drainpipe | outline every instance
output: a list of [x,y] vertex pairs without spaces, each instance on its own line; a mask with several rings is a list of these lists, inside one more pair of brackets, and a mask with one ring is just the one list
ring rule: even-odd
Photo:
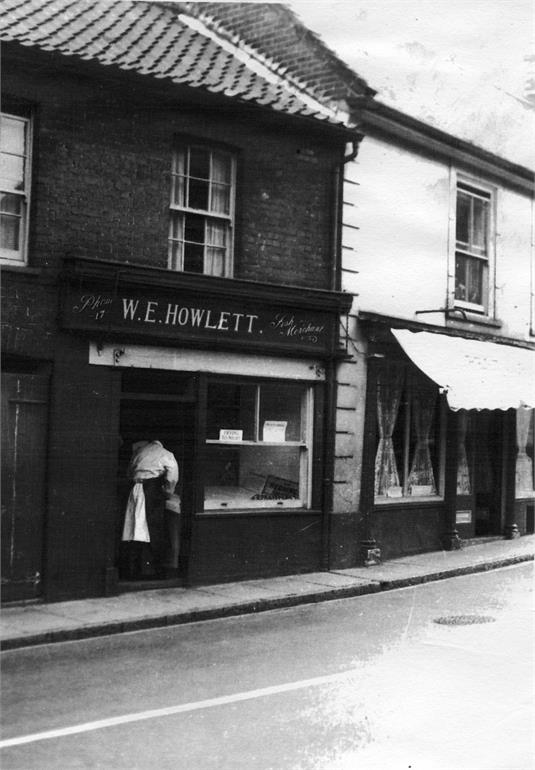
[[[338,368],[334,355],[339,339],[339,321],[333,332],[331,344],[331,355],[326,364],[326,379],[325,384],[326,406],[324,430],[325,429],[323,494],[322,559],[322,569],[330,569],[331,557],[331,545],[333,538],[332,525],[334,480],[335,470],[337,390],[337,372]],[[360,143],[364,135],[357,132],[350,141],[352,149],[347,155],[342,155],[335,167],[333,185],[333,195],[332,258],[331,291],[341,291],[341,253],[343,218],[343,204],[344,166],[357,156]]]

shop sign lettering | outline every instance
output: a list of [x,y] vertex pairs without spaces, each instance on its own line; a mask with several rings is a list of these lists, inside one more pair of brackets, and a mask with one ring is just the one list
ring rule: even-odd
[[264,305],[256,307],[247,302],[231,298],[227,301],[214,299],[201,303],[197,298],[178,301],[169,298],[128,295],[121,293],[116,296],[102,292],[80,292],[69,286],[64,297],[62,313],[63,323],[66,328],[88,330],[99,328],[111,331],[134,329],[144,335],[149,334],[167,339],[206,336],[212,338],[249,339],[264,343],[324,350],[328,349],[332,319],[326,313],[311,311],[285,311]]

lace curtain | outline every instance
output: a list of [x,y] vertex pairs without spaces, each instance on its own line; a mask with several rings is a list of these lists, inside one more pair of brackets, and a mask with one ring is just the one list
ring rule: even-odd
[[212,153],[211,180],[211,192],[210,211],[214,213],[223,214],[230,214],[230,196],[231,168],[230,159],[226,156]]
[[533,460],[527,454],[527,445],[531,433],[531,443],[533,446],[533,424],[535,411],[531,409],[520,408],[516,410],[516,440],[517,446],[516,469],[516,496],[519,497],[527,495],[532,496],[535,492],[533,482]]
[[387,369],[380,372],[377,382],[377,415],[379,434],[379,440],[375,462],[375,495],[385,495],[390,488],[400,485],[392,437],[399,409],[403,385],[404,373],[402,369]]
[[207,219],[205,227],[205,237],[206,241],[205,254],[205,272],[210,275],[217,276],[224,276],[225,272],[226,240],[227,227],[225,222],[221,222]]
[[459,410],[458,415],[457,450],[458,455],[457,470],[457,495],[471,495],[471,484],[469,467],[466,448],[466,437],[468,426],[468,413],[464,410]]
[[437,395],[436,390],[430,388],[413,393],[412,401],[412,413],[414,429],[416,437],[416,444],[408,481],[409,490],[414,486],[430,486],[429,494],[436,494],[436,487],[429,445],[429,436],[433,422]]

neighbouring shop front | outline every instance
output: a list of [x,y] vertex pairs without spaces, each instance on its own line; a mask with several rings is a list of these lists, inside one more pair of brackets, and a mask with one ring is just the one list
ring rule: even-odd
[[[340,314],[348,311],[348,298],[341,293],[281,287],[86,260],[68,260],[62,276],[58,343],[51,384],[49,431],[48,500],[43,571],[44,597],[53,600],[149,587],[204,583],[313,571],[325,566],[328,550],[329,485],[324,479],[331,475],[335,360],[342,354],[338,337]],[[133,483],[127,476],[134,445],[157,440],[176,460],[180,473],[173,500],[164,501],[163,513],[143,547],[143,556],[133,571],[131,542],[124,539],[126,505]]]
[[367,333],[370,344],[368,362],[365,442],[363,455],[360,540],[363,559],[390,558],[411,553],[460,547],[463,540],[490,537],[513,537],[533,531],[533,506],[535,501],[533,424],[535,400],[533,396],[534,350],[516,346],[426,331],[412,331],[367,323]]

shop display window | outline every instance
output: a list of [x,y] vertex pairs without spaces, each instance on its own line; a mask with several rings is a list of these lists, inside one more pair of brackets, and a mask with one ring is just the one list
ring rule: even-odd
[[302,384],[285,382],[269,383],[255,383],[212,381],[207,387],[207,416],[205,466],[205,511],[218,511],[263,508],[301,508],[310,506],[310,466],[312,422],[312,389]]
[[377,421],[374,488],[376,502],[384,502],[436,498],[441,494],[442,478],[441,446],[443,406],[436,386],[401,365],[390,364],[380,368],[377,379]]

